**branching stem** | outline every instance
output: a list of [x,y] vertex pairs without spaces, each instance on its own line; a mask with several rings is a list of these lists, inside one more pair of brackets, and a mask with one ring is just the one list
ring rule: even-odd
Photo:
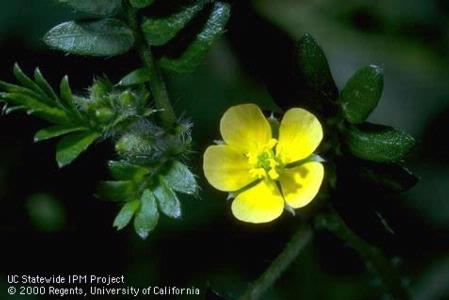
[[341,218],[335,210],[330,213],[321,215],[316,218],[316,224],[320,227],[325,228],[333,233],[338,237],[348,243],[352,248],[356,250],[365,261],[372,266],[382,279],[382,281],[385,287],[396,300],[407,300],[411,299],[409,294],[402,284],[400,275],[396,269],[384,255],[380,249],[369,244],[352,231],[348,226]]
[[148,69],[150,78],[149,87],[151,91],[157,108],[161,110],[160,114],[162,123],[166,128],[170,129],[176,121],[176,116],[168,95],[165,83],[164,81],[158,65],[154,58],[151,48],[145,40],[138,23],[137,10],[128,3],[126,7],[128,16],[128,22],[135,35],[136,43],[136,47],[144,67]]
[[279,255],[271,264],[269,267],[239,299],[240,300],[255,300],[260,298],[266,290],[270,288],[288,267],[296,258],[300,252],[308,243],[312,239],[313,232],[309,225],[302,225],[294,234],[284,249]]

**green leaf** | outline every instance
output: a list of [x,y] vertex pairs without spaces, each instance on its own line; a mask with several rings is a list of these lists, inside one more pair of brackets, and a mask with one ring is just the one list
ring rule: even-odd
[[346,145],[349,152],[359,158],[379,162],[392,162],[400,160],[411,150],[415,143],[414,138],[403,131],[387,126],[365,123],[359,126],[351,126],[348,130],[346,138]]
[[12,93],[0,93],[0,98],[18,105],[25,107],[28,114],[32,114],[52,123],[63,124],[68,123],[69,119],[66,113],[62,110],[58,108],[49,106],[46,104],[41,102],[40,99],[34,97],[34,96],[19,92],[14,92]]
[[66,74],[61,81],[60,86],[60,96],[62,101],[62,105],[68,110],[80,118],[80,114],[75,102],[71,88],[69,82],[68,76]]
[[159,176],[159,185],[155,188],[154,193],[159,204],[160,209],[163,213],[169,217],[174,218],[181,218],[181,205],[175,193],[167,184],[162,176]]
[[41,72],[39,68],[36,68],[34,74],[34,79],[36,83],[45,93],[50,99],[52,99],[57,102],[59,99],[53,89],[48,82],[44,77]]
[[68,5],[81,12],[97,16],[110,16],[116,14],[120,8],[122,0],[59,0],[59,1]]
[[126,180],[120,181],[104,181],[99,184],[97,191],[97,195],[102,199],[120,202],[124,202],[133,200],[136,196],[136,192],[135,187],[132,181]]
[[36,194],[32,194],[27,200],[25,204],[28,214],[29,219],[33,226],[33,227],[43,231],[50,232],[56,232],[64,229],[66,222],[67,218],[65,208],[62,204],[63,202],[49,194],[39,193]]
[[302,78],[309,87],[331,99],[336,99],[338,96],[338,90],[336,86],[330,70],[329,65],[323,50],[313,37],[307,33],[299,40],[297,50],[297,59],[299,71]]
[[164,176],[164,179],[168,186],[172,189],[179,192],[192,195],[196,195],[198,192],[198,185],[194,176],[187,166],[179,162],[175,161],[170,166],[167,172]]
[[159,46],[165,44],[176,36],[204,7],[207,1],[192,2],[189,6],[184,7],[180,12],[167,16],[156,18],[144,18],[142,25],[142,29],[146,39],[149,44]]
[[7,115],[13,112],[17,111],[26,110],[26,107],[20,105],[18,106],[12,106],[3,108],[2,111],[5,115]]
[[142,84],[147,82],[150,81],[150,76],[149,72],[147,68],[140,68],[131,72],[124,77],[119,81],[118,85],[123,86],[130,86]]
[[138,209],[140,204],[138,200],[134,200],[125,204],[117,215],[115,219],[114,218],[113,226],[117,228],[117,230],[120,230],[127,226]]
[[154,1],[155,0],[130,0],[131,5],[136,8],[142,8],[151,5]]
[[[25,74],[16,62],[14,69],[15,76],[22,86],[15,85],[0,81],[0,90],[6,91],[6,93],[0,93],[0,97],[14,104],[16,104],[28,113],[35,115],[50,122],[60,124],[69,124],[82,119],[80,113],[75,105],[68,81],[67,77],[63,78],[61,85],[61,99],[55,92],[38,68],[35,69],[34,76],[34,81]],[[73,120],[75,114],[77,120]]]
[[141,166],[136,165],[123,161],[109,161],[108,166],[111,173],[112,177],[118,180],[129,180],[138,181],[142,180],[144,176],[148,174],[150,170]]
[[35,135],[34,138],[34,142],[38,142],[50,139],[64,135],[70,133],[89,130],[85,127],[76,127],[68,125],[58,125],[50,127],[38,131]]
[[32,80],[23,72],[18,64],[19,63],[15,63],[13,70],[14,75],[19,82],[25,87],[36,92],[42,96],[46,95],[44,91]]
[[122,54],[128,51],[134,45],[134,38],[132,30],[128,28],[126,24],[118,20],[109,18],[96,21],[71,21],[60,24],[50,30],[44,37],[44,41],[49,47],[72,54],[94,56],[114,56]]
[[2,81],[0,79],[0,90],[2,90],[5,92],[10,93],[14,93],[25,94],[25,95],[38,98],[39,96],[36,92],[28,88],[21,86],[16,85]]
[[170,71],[181,73],[185,73],[194,71],[199,66],[214,43],[222,34],[230,16],[230,4],[221,2],[215,2],[210,16],[202,30],[179,57],[175,57],[163,56],[160,62],[162,67]]
[[384,190],[395,192],[402,192],[407,190],[411,188],[418,182],[418,178],[411,172],[407,169],[403,167],[396,164],[375,163],[371,163],[362,165],[359,175],[363,180],[375,185],[379,187]]
[[156,226],[158,222],[159,217],[159,213],[157,207],[156,199],[151,191],[147,189],[144,191],[140,200],[140,207],[135,217],[134,222],[134,227],[137,234],[143,239],[144,239],[148,236],[149,232],[153,230]]
[[341,93],[339,100],[343,110],[345,117],[350,123],[357,124],[361,123],[366,120],[373,110],[374,110],[378,103],[382,94],[383,86],[383,70],[377,66],[371,65],[359,69],[348,81]]
[[94,142],[101,135],[95,132],[84,132],[80,133],[76,133],[68,136],[63,137],[57,146],[56,157],[57,162],[59,167],[63,167],[69,164],[74,160]]

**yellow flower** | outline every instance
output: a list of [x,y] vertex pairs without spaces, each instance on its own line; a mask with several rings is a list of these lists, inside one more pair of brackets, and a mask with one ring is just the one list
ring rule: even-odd
[[319,191],[324,175],[324,168],[320,162],[307,160],[320,143],[323,136],[321,124],[315,116],[306,110],[298,108],[292,108],[286,112],[280,124],[278,140],[273,138],[271,126],[257,105],[253,104],[245,104],[232,107],[225,112],[220,123],[220,131],[225,144],[209,146],[204,154],[203,168],[208,182],[218,190],[229,192],[237,192],[232,204],[232,212],[236,218],[242,221],[253,223],[260,223],[269,222],[279,217],[287,204],[291,208],[300,208],[311,202]]

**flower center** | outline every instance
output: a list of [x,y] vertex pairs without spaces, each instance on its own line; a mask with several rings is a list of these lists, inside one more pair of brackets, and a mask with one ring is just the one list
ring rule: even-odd
[[260,179],[265,178],[269,178],[273,180],[277,180],[282,172],[282,163],[279,158],[275,156],[273,149],[277,142],[275,139],[272,139],[269,144],[256,154],[248,154],[249,161],[254,167],[250,171],[252,175]]

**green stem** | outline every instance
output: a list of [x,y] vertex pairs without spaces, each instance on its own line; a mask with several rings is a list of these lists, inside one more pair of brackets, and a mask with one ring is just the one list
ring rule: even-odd
[[135,34],[136,43],[136,47],[144,67],[148,69],[150,78],[149,83],[149,87],[151,91],[157,108],[161,110],[160,114],[162,123],[165,127],[170,129],[176,121],[176,116],[168,95],[166,86],[158,65],[154,58],[151,48],[145,40],[138,23],[137,14],[137,9],[134,8],[127,2],[128,23]]
[[363,259],[373,267],[382,279],[384,285],[395,299],[402,300],[407,300],[411,299],[409,294],[402,284],[400,275],[396,269],[384,255],[381,250],[376,247],[372,246],[353,232],[342,219],[334,209],[331,213],[321,215],[316,218],[316,223],[318,227],[322,227],[327,229],[346,242],[361,255]]
[[303,248],[306,246],[311,239],[312,235],[312,229],[307,225],[302,225],[292,237],[284,249],[279,255],[271,264],[269,267],[238,300],[255,300],[260,298],[266,290],[270,288],[275,282],[295,259]]

